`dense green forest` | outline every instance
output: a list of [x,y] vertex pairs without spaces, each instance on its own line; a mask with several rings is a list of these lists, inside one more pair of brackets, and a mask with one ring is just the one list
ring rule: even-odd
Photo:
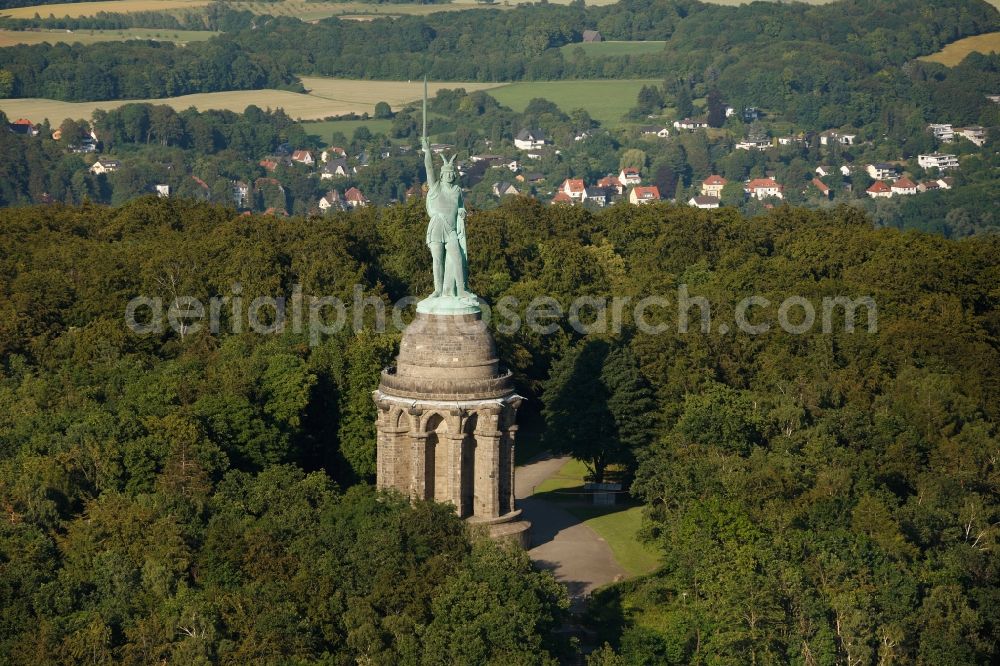
[[[234,333],[227,318],[219,331],[135,335],[124,326],[124,305],[135,295],[257,298],[302,292],[350,299],[354,287],[385,301],[430,291],[422,202],[313,218],[240,217],[229,208],[143,197],[118,208],[46,206],[0,210],[0,652],[12,663],[357,663],[545,663],[572,648],[556,640],[566,603],[550,577],[531,572],[524,555],[469,538],[443,508],[376,497],[368,485],[374,465],[374,407],[369,396],[399,337],[394,331],[344,330],[310,343],[308,332]],[[954,242],[935,235],[880,229],[849,206],[822,211],[784,207],[756,217],[670,205],[615,207],[597,213],[518,199],[469,217],[471,288],[489,301],[550,295],[565,304],[578,295],[639,298],[658,293],[674,304],[679,284],[711,302],[712,332],[678,332],[676,304],[650,312],[666,330],[583,336],[563,320],[550,336],[523,327],[496,337],[527,401],[520,418],[530,431],[575,403],[603,414],[601,449],[557,429],[539,433],[548,445],[629,468],[634,494],[646,504],[646,536],[663,550],[663,567],[653,575],[610,587],[592,606],[590,621],[607,646],[592,663],[986,664],[1000,656],[998,432],[1000,412],[1000,238],[984,236]],[[783,298],[871,297],[877,305],[877,327],[753,335],[718,332],[740,298],[766,296],[772,305],[753,309],[754,320],[773,320]],[[648,421],[626,417],[634,400],[649,407]]]

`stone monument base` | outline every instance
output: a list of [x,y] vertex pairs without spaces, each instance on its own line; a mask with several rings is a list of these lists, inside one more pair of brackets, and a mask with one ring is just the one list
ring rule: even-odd
[[531,522],[523,520],[516,520],[523,513],[519,508],[504,515],[494,518],[482,518],[474,516],[467,519],[467,523],[474,528],[483,528],[487,531],[490,538],[497,541],[504,540],[514,541],[527,550],[529,543]]

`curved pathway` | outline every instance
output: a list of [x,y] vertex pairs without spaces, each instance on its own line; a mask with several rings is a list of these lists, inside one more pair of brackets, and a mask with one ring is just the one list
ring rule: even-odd
[[560,470],[570,457],[553,457],[549,455],[515,469],[515,495],[518,507],[523,510],[523,519],[531,521],[529,557],[540,567],[552,571],[557,579],[567,586],[573,611],[582,611],[587,596],[595,589],[625,577],[626,573],[615,559],[611,550],[604,539],[574,516],[556,505],[543,499],[532,497],[535,487]]

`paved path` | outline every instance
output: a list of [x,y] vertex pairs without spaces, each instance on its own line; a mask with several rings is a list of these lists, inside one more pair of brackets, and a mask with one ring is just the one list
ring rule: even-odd
[[596,588],[624,577],[626,573],[617,562],[605,540],[574,516],[553,503],[531,496],[535,487],[554,474],[568,461],[568,457],[544,457],[524,466],[516,467],[515,490],[517,506],[523,510],[523,518],[532,522],[529,555],[538,566],[553,571],[555,578],[567,586],[573,611],[582,611],[586,596]]

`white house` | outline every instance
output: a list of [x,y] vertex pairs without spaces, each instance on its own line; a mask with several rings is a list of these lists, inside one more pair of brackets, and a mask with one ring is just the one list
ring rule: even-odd
[[866,171],[871,178],[875,180],[896,180],[896,168],[894,165],[886,163],[877,163],[875,164],[868,164],[866,167]]
[[953,141],[954,137],[954,131],[951,124],[943,123],[933,123],[928,125],[928,129],[938,141],[945,143],[949,143]]
[[291,157],[292,161],[303,164],[307,166],[311,166],[315,164],[315,159],[310,151],[306,150],[295,150]]
[[937,168],[943,170],[948,169],[959,168],[959,163],[956,155],[950,154],[933,153],[933,154],[918,155],[918,165],[923,168]]
[[629,202],[633,204],[644,204],[659,201],[661,198],[658,188],[655,186],[636,186],[631,191],[629,195]]
[[893,183],[890,188],[893,195],[908,195],[917,194],[918,190],[917,185],[907,177],[903,176]]
[[760,200],[771,197],[783,199],[783,186],[779,184],[772,178],[758,178],[749,181],[744,188],[747,193],[753,198]]
[[821,145],[832,145],[836,144],[845,145],[854,145],[857,137],[857,133],[844,132],[833,130],[827,130],[820,133],[819,137]]
[[655,135],[660,138],[668,138],[670,135],[670,131],[667,127],[657,126],[646,126],[641,129],[641,134],[645,136]]
[[834,169],[829,166],[821,165],[816,168],[815,171],[816,174],[821,177],[825,177],[830,175],[834,173]]
[[842,165],[839,169],[843,176],[848,177],[852,175],[852,168],[848,165]]
[[569,198],[575,202],[582,202],[586,197],[586,189],[584,181],[581,179],[565,179],[560,187],[560,191],[564,192]]
[[170,193],[170,186],[167,184],[155,184],[155,190],[159,198],[164,198],[169,197]]
[[631,185],[638,185],[641,181],[641,177],[638,169],[631,167],[625,167],[619,172],[618,180],[623,187],[627,187]]
[[591,202],[600,207],[604,207],[607,202],[607,193],[603,188],[597,187],[587,187],[585,193],[585,200]]
[[369,205],[369,201],[356,187],[352,187],[345,192],[344,198],[348,206],[352,208],[363,207]]
[[342,158],[328,160],[320,170],[320,176],[321,180],[326,179],[330,179],[336,177],[346,177],[349,173],[349,169],[346,160]]
[[544,134],[541,130],[536,130],[522,129],[516,136],[514,140],[515,147],[522,150],[536,150],[546,145],[548,141]]
[[117,171],[121,166],[119,161],[103,158],[99,158],[90,168],[90,172],[94,174],[102,174],[111,173]]
[[677,129],[694,130],[707,128],[708,124],[706,121],[698,119],[686,118],[685,119],[674,121],[673,126]]
[[719,198],[712,196],[699,195],[691,198],[687,201],[688,205],[704,209],[712,209],[719,208],[720,200]]
[[968,126],[970,127],[957,128],[954,130],[954,134],[965,138],[979,147],[983,146],[986,140],[986,132],[984,128],[980,126]]
[[331,159],[342,158],[346,158],[347,154],[343,148],[339,147],[328,147],[320,154],[321,160],[325,163]]
[[328,193],[319,199],[318,206],[321,211],[326,212],[333,208],[341,209],[344,207],[344,203],[338,191],[336,190],[330,190]]
[[878,180],[866,190],[867,193],[870,198],[890,198],[894,195],[891,189],[883,180]]
[[764,151],[771,147],[771,141],[765,138],[755,139],[750,139],[748,138],[734,145],[734,149],[745,150],[753,150]]

